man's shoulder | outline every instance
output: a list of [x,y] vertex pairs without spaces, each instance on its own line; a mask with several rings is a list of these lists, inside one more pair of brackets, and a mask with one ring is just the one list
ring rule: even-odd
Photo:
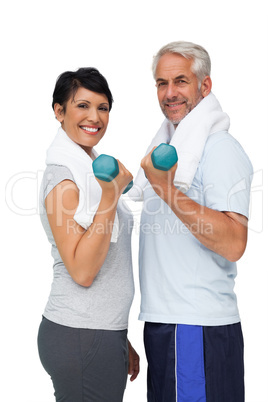
[[222,131],[213,134],[209,136],[204,149],[203,155],[201,161],[201,165],[203,165],[207,162],[211,164],[215,167],[223,161],[225,161],[225,165],[230,162],[232,165],[244,163],[242,164],[252,172],[252,165],[250,160],[247,154],[240,143],[227,131]]
[[240,145],[236,139],[227,131],[219,131],[221,132],[217,132],[210,135],[209,136],[205,145],[205,150],[209,150],[216,145],[223,141],[227,143],[234,144],[238,144]]
[[230,151],[233,149],[237,151],[242,153],[244,156],[248,157],[245,151],[239,141],[234,138],[228,131],[221,131],[210,135],[208,138],[204,148],[204,156],[212,151],[215,152],[221,152],[221,153],[225,152]]

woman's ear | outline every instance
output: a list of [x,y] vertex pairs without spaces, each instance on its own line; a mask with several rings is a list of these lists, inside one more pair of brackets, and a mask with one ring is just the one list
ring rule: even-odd
[[203,97],[206,97],[211,92],[212,86],[212,82],[210,76],[206,76],[203,80],[201,84],[201,92]]
[[61,123],[63,122],[64,118],[64,111],[63,106],[57,103],[54,106],[54,111],[56,119]]

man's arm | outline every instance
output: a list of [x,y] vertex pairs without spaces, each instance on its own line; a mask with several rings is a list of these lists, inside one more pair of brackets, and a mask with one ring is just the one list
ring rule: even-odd
[[158,196],[165,201],[175,214],[190,231],[204,246],[222,256],[228,260],[234,262],[241,258],[245,250],[247,241],[247,218],[242,215],[231,212],[220,212],[200,205],[187,196],[174,186],[173,182],[177,164],[168,173],[154,168],[151,159],[151,152],[141,161],[141,167],[143,168],[148,179]]

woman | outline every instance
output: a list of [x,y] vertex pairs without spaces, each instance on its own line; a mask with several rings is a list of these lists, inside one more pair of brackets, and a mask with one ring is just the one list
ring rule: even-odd
[[61,126],[47,153],[47,168],[44,174],[40,199],[43,209],[41,219],[49,241],[52,245],[52,255],[54,259],[54,275],[51,291],[39,329],[38,340],[39,353],[42,364],[52,379],[55,392],[56,401],[82,402],[117,402],[122,401],[128,373],[132,382],[139,374],[139,357],[127,339],[127,330],[128,316],[134,293],[130,244],[132,215],[119,198],[133,177],[119,161],[119,174],[110,182],[97,180],[92,173],[92,161],[97,157],[94,149],[106,132],[113,100],[106,80],[95,68],[82,68],[74,72],[65,72],[58,78],[53,95],[53,108],[55,115]]

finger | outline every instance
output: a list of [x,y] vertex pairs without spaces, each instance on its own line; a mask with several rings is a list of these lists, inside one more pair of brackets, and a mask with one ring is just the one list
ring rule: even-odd
[[158,147],[156,146],[154,146],[151,150],[148,155],[151,155],[153,151]]
[[141,167],[144,169],[152,165],[151,156],[150,152],[149,154],[144,157],[141,162]]
[[124,165],[123,166],[123,162],[122,164],[117,158],[117,160],[119,167],[119,171],[126,171],[126,169]]
[[134,362],[133,370],[132,374],[130,378],[130,381],[134,381],[136,379],[138,375],[140,370],[139,365],[139,359],[135,359]]
[[118,160],[117,159],[119,167],[119,171],[125,174],[125,175],[129,175],[131,178],[130,182],[133,178],[133,176],[127,168]]

